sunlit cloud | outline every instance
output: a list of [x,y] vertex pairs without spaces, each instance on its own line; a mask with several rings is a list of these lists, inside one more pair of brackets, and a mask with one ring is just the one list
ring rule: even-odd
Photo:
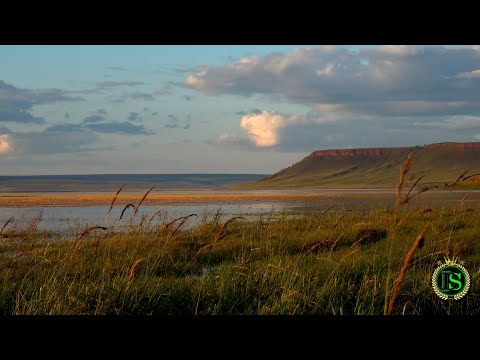
[[276,145],[279,141],[278,136],[278,129],[285,126],[287,122],[287,119],[281,115],[270,112],[264,111],[261,113],[256,113],[244,116],[241,119],[240,126],[247,131],[249,139],[257,146],[262,147],[267,147]]
[[9,134],[0,134],[0,155],[6,154],[12,151],[12,143],[11,138]]

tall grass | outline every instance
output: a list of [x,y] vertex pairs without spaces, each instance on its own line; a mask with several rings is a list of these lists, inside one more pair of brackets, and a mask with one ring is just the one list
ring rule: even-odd
[[140,206],[146,198],[151,191],[156,187],[154,186],[152,186],[143,196],[142,198],[137,205],[136,207],[135,205],[134,215],[137,214],[138,210]]
[[424,237],[431,223],[427,223],[420,234],[417,237],[412,247],[405,258],[399,275],[395,283],[395,285],[388,307],[387,314],[391,314],[393,310],[393,306],[396,298],[398,295],[401,286],[405,278],[405,273],[411,262],[414,254],[417,249],[423,247],[425,239]]
[[[478,207],[446,208],[423,214],[419,210],[399,229],[395,237],[372,237],[370,241],[357,241],[366,234],[365,229],[391,230],[391,209],[375,209],[367,213],[353,212],[341,215],[329,211],[318,224],[318,214],[295,218],[275,214],[274,220],[267,221],[261,216],[249,221],[232,221],[226,226],[212,215],[204,219],[196,226],[186,229],[159,231],[161,225],[149,226],[133,223],[124,231],[88,231],[73,249],[74,238],[63,237],[54,242],[45,242],[40,232],[19,236],[7,229],[0,246],[0,313],[8,314],[383,314],[384,291],[388,288],[389,314],[447,314],[448,306],[432,292],[429,281],[437,260],[457,252],[466,263],[472,277],[472,288],[463,300],[451,304],[450,314],[479,314],[478,285],[480,262],[477,225],[480,220]],[[416,246],[414,253],[406,257],[413,240],[424,229],[425,223],[430,223],[430,236],[423,247]],[[392,277],[399,278],[398,274],[403,273],[394,297],[388,276],[388,268]],[[323,245],[310,252],[308,245],[323,241]],[[342,225],[336,225],[340,216]],[[368,225],[354,226],[360,222]]]
[[111,211],[119,194],[122,190],[124,188],[125,184],[123,184],[117,191],[115,195],[110,204],[110,206],[107,214],[110,214]]

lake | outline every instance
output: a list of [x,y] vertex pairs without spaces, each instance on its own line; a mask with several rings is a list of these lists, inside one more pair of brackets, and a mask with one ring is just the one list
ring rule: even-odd
[[[319,213],[332,206],[332,212],[341,212],[359,210],[368,211],[373,208],[381,206],[393,206],[395,197],[393,189],[350,189],[346,190],[338,189],[323,189],[319,190],[282,190],[260,191],[239,191],[234,193],[247,193],[252,194],[253,198],[238,202],[229,203],[171,204],[154,206],[150,205],[141,205],[134,221],[138,223],[143,215],[147,220],[160,209],[160,213],[151,224],[159,224],[163,221],[168,222],[174,219],[194,213],[198,215],[198,218],[192,217],[185,223],[185,227],[193,226],[202,220],[203,216],[221,211],[224,218],[238,215],[257,220],[261,213],[267,216],[275,216],[276,212],[286,211],[290,216],[294,215]],[[109,206],[54,206],[32,207],[0,207],[0,228],[9,218],[14,217],[14,222],[8,225],[8,229],[14,226],[24,229],[30,222],[41,214],[41,220],[38,224],[38,230],[47,230],[63,234],[74,234],[87,226],[99,225],[104,226],[114,226],[118,231],[132,222],[133,208],[126,209],[123,219],[119,220],[124,205],[116,205],[107,217]],[[451,191],[435,191],[425,193],[414,199],[409,206],[422,206],[437,207],[452,204],[458,204],[467,191],[459,190]],[[311,193],[330,194],[337,194],[335,197],[320,197],[314,201],[305,202],[291,201],[262,201],[253,196],[261,193],[276,194],[280,195],[288,193],[299,194]],[[480,191],[474,189],[464,202],[467,205],[480,203]],[[177,190],[168,193],[190,194],[199,192]],[[217,194],[232,193],[225,191],[208,191],[208,194]]]

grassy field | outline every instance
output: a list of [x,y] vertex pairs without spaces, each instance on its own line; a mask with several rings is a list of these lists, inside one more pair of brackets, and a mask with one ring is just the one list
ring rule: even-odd
[[[410,156],[402,165],[396,195],[389,194],[391,203],[370,210],[326,208],[316,213],[292,214],[275,212],[260,215],[253,221],[240,217],[224,218],[221,213],[206,215],[198,225],[188,228],[185,224],[197,214],[192,214],[166,223],[157,213],[147,217],[136,216],[139,206],[148,203],[149,191],[135,201],[128,229],[117,232],[114,226],[95,226],[79,230],[75,236],[52,239],[52,233],[37,230],[40,217],[20,228],[9,220],[0,229],[0,314],[202,314],[416,314],[449,314],[480,315],[480,244],[479,240],[480,206],[467,201],[472,194],[449,194],[458,198],[441,206],[427,207],[416,201],[428,193],[427,188],[417,187],[418,181],[408,177],[412,161]],[[471,277],[471,288],[461,300],[442,301],[431,288],[431,277],[438,261],[447,256],[464,261]],[[119,190],[109,206],[125,206]],[[99,219],[99,224],[105,224],[104,219]]]
[[[223,220],[219,213],[204,217],[200,225],[188,230],[182,230],[184,218],[168,225],[156,219],[133,219],[130,229],[119,233],[112,229],[79,229],[77,236],[49,242],[50,234],[36,230],[36,221],[21,229],[0,225],[0,286],[0,313],[7,314],[385,314],[406,255],[427,224],[422,248],[416,249],[401,284],[397,284],[398,295],[393,303],[392,314],[480,314],[479,284],[480,268],[480,247],[478,229],[480,221],[480,208],[463,203],[461,197],[454,204],[433,210],[417,207],[409,203],[366,211],[343,212],[328,208],[317,214],[292,218],[283,213],[263,214],[254,221],[246,221],[241,218]],[[429,283],[437,261],[447,255],[460,257],[471,274],[471,287],[468,294],[460,301],[444,301],[437,297]]]

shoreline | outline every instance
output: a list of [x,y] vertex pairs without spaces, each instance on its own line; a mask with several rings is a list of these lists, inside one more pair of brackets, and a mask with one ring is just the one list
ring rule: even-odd
[[[240,193],[228,194],[149,194],[142,203],[144,205],[190,205],[213,204],[247,204],[257,202],[272,202],[279,203],[283,202],[306,203],[314,202],[317,200],[336,197],[346,195],[340,194],[317,194],[313,193],[297,194],[244,194]],[[22,208],[44,206],[67,206],[109,206],[115,195],[110,193],[106,194],[73,194],[50,194],[28,195],[0,195],[0,207],[18,207]],[[115,205],[137,204],[142,198],[144,194],[140,193],[134,194],[120,194],[115,201]]]
[[[260,202],[309,204],[328,199],[334,199],[338,201],[355,199],[360,202],[365,201],[369,202],[377,200],[395,203],[395,194],[389,193],[367,193],[363,194],[357,193],[348,194],[342,193],[307,193],[284,193],[280,194],[262,193],[209,193],[179,194],[173,193],[149,194],[141,204],[148,205],[192,205],[215,204],[250,204]],[[26,208],[31,207],[52,207],[110,206],[115,194],[109,193],[83,193],[79,194],[67,193],[50,193],[46,194],[0,195],[0,207]],[[466,192],[441,193],[433,191],[424,193],[415,198],[415,203],[431,200],[443,199],[452,201],[461,200]],[[114,205],[138,204],[145,193],[120,193],[116,200]],[[474,192],[468,194],[468,201],[480,201],[480,193]]]

